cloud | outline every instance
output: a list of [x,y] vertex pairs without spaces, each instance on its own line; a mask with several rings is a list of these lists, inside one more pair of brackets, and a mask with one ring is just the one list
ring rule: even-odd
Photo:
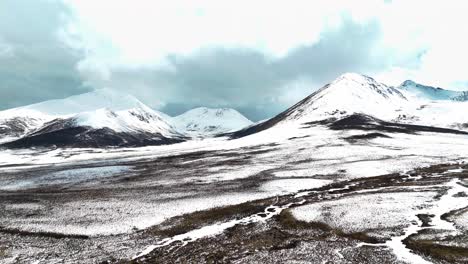
[[[83,45],[95,50],[100,59],[109,63],[142,64],[153,64],[158,60],[162,60],[169,54],[178,54],[187,55],[205,47],[220,48],[244,48],[261,50],[271,55],[281,56],[299,44],[307,44],[316,41],[323,27],[327,22],[326,18],[336,16],[340,13],[339,2],[334,0],[318,9],[311,6],[310,1],[300,0],[293,3],[286,3],[267,1],[254,1],[240,0],[235,2],[212,0],[192,2],[183,0],[163,1],[152,0],[128,1],[104,1],[84,0],[74,1],[66,1],[73,10],[76,17],[75,29],[83,36]],[[109,54],[110,49],[116,50],[115,54]],[[107,12],[111,7],[113,12]]]
[[291,3],[264,1],[245,1],[227,2],[216,0],[188,3],[182,0],[167,1],[145,0],[138,1],[50,0],[2,0],[0,4],[0,79],[0,109],[76,94],[103,87],[112,88],[133,94],[152,107],[175,114],[196,106],[235,107],[254,120],[266,118],[286,108],[344,72],[358,72],[370,75],[390,84],[397,84],[406,79],[410,79],[431,85],[462,89],[468,82],[464,69],[468,59],[467,42],[462,36],[467,35],[467,29],[462,27],[467,3],[462,1],[436,2],[391,0],[393,1],[367,0],[353,2],[334,0],[317,3],[303,0]]
[[48,99],[59,98],[72,94],[90,90],[81,86],[82,81],[77,74],[75,68],[78,61],[82,59],[83,55],[76,51],[64,45],[59,38],[57,33],[64,22],[63,18],[66,14],[68,8],[59,2],[53,1],[1,0],[0,5],[0,16],[3,20],[0,24],[0,80],[0,108],[4,109]]
[[83,85],[93,87],[93,83],[104,82],[111,80],[111,72],[107,66],[99,61],[91,58],[87,58],[78,62],[76,66],[77,70],[84,82]]
[[385,68],[392,55],[375,46],[381,35],[379,24],[375,21],[362,24],[345,17],[341,25],[321,34],[317,42],[294,49],[282,57],[275,57],[258,50],[242,48],[216,48],[204,49],[189,55],[172,54],[166,57],[169,66],[152,68],[144,67],[130,68],[118,67],[113,70],[111,79],[94,83],[96,87],[106,86],[125,91],[130,91],[150,106],[157,107],[174,115],[197,106],[226,107],[234,107],[243,111],[246,115],[255,120],[266,118],[286,108],[344,72],[353,71],[370,74]]
[[9,57],[13,56],[14,55],[14,51],[12,46],[1,39],[0,40],[0,58]]

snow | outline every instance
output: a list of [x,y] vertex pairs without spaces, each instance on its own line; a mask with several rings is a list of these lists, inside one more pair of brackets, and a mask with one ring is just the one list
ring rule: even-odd
[[385,121],[451,128],[463,130],[468,130],[468,116],[465,114],[468,108],[468,101],[462,102],[447,100],[431,100],[419,95],[411,90],[394,88],[378,82],[371,78],[363,75],[352,73],[348,73],[339,77],[288,110],[286,117],[277,125],[284,124],[291,125],[292,122],[297,126],[309,122],[322,120],[330,118],[339,118],[357,113],[367,114]]
[[146,200],[137,199],[133,200],[123,200],[119,198],[109,198],[102,200],[88,200],[68,202],[59,207],[53,209],[52,212],[45,217],[33,217],[20,221],[8,222],[0,217],[4,226],[11,228],[19,228],[30,231],[36,232],[40,231],[53,232],[65,234],[96,236],[121,234],[134,232],[137,229],[142,230],[161,223],[169,218],[193,212],[206,210],[217,207],[221,207],[245,202],[253,200],[271,197],[271,193],[260,192],[256,193],[242,193],[224,194],[194,198],[190,197],[184,197],[180,198],[172,197],[160,197],[157,195]]
[[437,194],[436,192],[389,192],[391,193],[362,194],[350,197],[346,197],[335,201],[324,201],[299,207],[292,209],[293,215],[299,220],[311,222],[323,222],[328,224],[335,228],[339,228],[347,232],[360,232],[379,228],[390,229],[398,227],[407,227],[409,224],[408,219],[412,218],[421,206],[427,205]]
[[273,180],[266,183],[261,186],[260,190],[266,191],[276,195],[285,194],[296,192],[301,190],[308,189],[318,188],[324,186],[333,182],[332,180],[307,179],[306,179],[283,179],[279,180]]
[[216,109],[203,107],[199,107],[188,111],[180,115],[173,118],[173,122],[178,130],[194,136],[207,136],[241,129],[254,123],[235,110],[230,108],[222,108]]
[[[44,123],[53,119],[53,117],[47,114],[42,113],[38,111],[29,109],[12,109],[8,110],[0,111],[0,127],[3,131],[0,135],[0,143],[4,143],[12,141],[17,139],[33,131],[43,125]],[[23,129],[23,132],[15,131],[18,129]],[[10,134],[10,131],[13,131],[13,134]]]
[[443,214],[463,208],[468,207],[468,199],[465,197],[456,197],[455,194],[468,191],[468,188],[467,188],[460,184],[459,179],[455,179],[447,183],[446,187],[449,188],[446,194],[440,198],[436,204],[428,213],[435,215],[431,223],[437,229],[442,229],[452,231],[453,235],[457,234],[457,231],[453,223],[441,219]]
[[[458,228],[465,231],[466,233],[468,230],[468,209],[464,209],[466,210],[462,211],[454,216],[452,217],[450,217],[450,219],[455,225]],[[468,195],[468,192],[465,192],[466,195]]]
[[[254,173],[274,167],[279,168],[271,173],[280,177],[294,177],[294,173],[301,177],[308,177],[316,175],[340,175],[340,177],[355,177],[372,176],[400,171],[405,171],[419,166],[446,162],[463,161],[468,155],[468,135],[456,135],[432,133],[422,133],[418,135],[406,134],[391,134],[392,138],[380,138],[374,139],[364,144],[353,144],[341,139],[355,133],[355,131],[331,131],[325,127],[318,126],[307,129],[297,129],[291,126],[284,127],[283,125],[240,139],[227,141],[223,138],[213,138],[201,140],[193,140],[173,145],[155,146],[140,148],[126,148],[109,150],[97,149],[58,149],[53,151],[43,152],[32,150],[7,150],[0,152],[0,165],[16,164],[18,166],[33,166],[44,165],[53,163],[74,164],[81,162],[93,163],[94,161],[111,160],[131,161],[199,151],[222,151],[237,150],[244,147],[258,146],[264,153],[254,155],[256,163],[228,172],[227,168],[217,167],[217,171],[213,171],[206,175],[206,181],[218,180],[226,180],[251,176],[250,170]],[[288,140],[292,133],[299,135],[309,135],[310,137],[293,140]],[[273,142],[279,146],[268,145]],[[296,162],[295,166],[287,165]]]
[[[105,88],[63,99],[52,100],[0,112],[0,126],[4,126],[5,122],[14,118],[19,118],[24,121],[26,127],[23,135],[27,134],[42,126],[46,122],[59,118],[64,119],[71,118],[76,121],[77,125],[89,126],[95,128],[109,128],[118,132],[128,132],[141,131],[161,134],[168,137],[183,134],[196,138],[201,138],[241,129],[254,124],[236,110],[227,108],[213,109],[202,107],[193,109],[173,118],[165,114],[151,109],[131,95]],[[371,78],[363,75],[348,72],[291,108],[284,119],[276,126],[285,125],[280,128],[294,137],[302,124],[332,117],[339,118],[355,113],[364,113],[388,121],[453,128],[464,130],[468,130],[468,117],[465,113],[468,108],[468,102],[456,102],[449,100],[431,100],[418,94],[414,89],[435,91],[438,95],[446,90],[425,87],[408,82],[397,89],[378,82]],[[6,142],[18,138],[6,135],[0,142]]]
[[[230,181],[240,179],[244,179],[255,175],[263,171],[273,168],[275,166],[269,165],[258,165],[254,167],[242,166],[231,166],[213,167],[208,169],[209,174],[202,178],[198,177],[189,177],[185,178],[182,182],[195,182],[199,184],[203,183],[203,184],[219,182],[224,181]],[[181,183],[181,180],[174,180],[173,183]]]
[[85,126],[89,126],[97,129],[100,128],[109,128],[117,132],[134,132],[143,131],[153,133],[161,133],[162,135],[169,136],[178,134],[172,126],[155,111],[143,105],[139,105],[138,107],[119,111],[112,111],[108,109],[100,109],[93,111],[80,113],[72,117],[72,119],[76,120],[76,125]]
[[130,109],[139,107],[142,103],[138,99],[131,95],[107,88],[102,88],[90,92],[69,97],[62,99],[51,100],[18,108],[21,109],[26,109],[33,110],[55,116],[62,116],[71,115],[82,112],[87,112],[100,109],[105,108],[111,111],[116,111]]
[[303,123],[313,121],[326,119],[332,116],[335,117],[345,116],[354,113],[368,113],[376,116],[380,118],[389,119],[395,115],[395,111],[407,103],[406,97],[396,89],[377,82],[373,79],[363,75],[351,73],[347,73],[339,77],[335,80],[312,95],[295,108],[293,112],[288,114],[287,120]]
[[386,242],[385,245],[392,249],[396,256],[401,260],[408,263],[415,264],[429,264],[433,263],[426,260],[420,256],[415,254],[410,250],[406,246],[402,241],[408,237],[419,232],[421,228],[420,227],[422,224],[420,220],[413,216],[413,221],[417,223],[409,226],[404,231],[403,235],[399,236],[392,237],[392,239]]
[[33,188],[44,187],[58,185],[67,185],[86,182],[87,181],[94,181],[109,177],[129,171],[130,167],[126,166],[109,166],[105,167],[97,167],[87,168],[71,169],[57,172],[45,175],[37,176],[33,178],[21,179],[14,179],[9,182],[3,180],[0,190],[5,190],[9,191],[16,190],[23,190]]
[[164,239],[155,245],[151,245],[135,256],[131,259],[135,259],[143,257],[147,255],[157,248],[166,246],[171,244],[175,242],[182,242],[184,246],[189,243],[205,237],[215,236],[224,232],[224,231],[237,225],[245,225],[258,222],[264,222],[273,217],[280,214],[283,210],[287,209],[293,205],[299,205],[305,202],[305,200],[297,203],[292,203],[279,207],[280,206],[271,205],[266,208],[265,209],[262,215],[256,214],[239,219],[232,220],[227,222],[221,223],[205,226],[201,228],[190,231],[184,234],[174,236],[174,237]]
[[[272,174],[276,177],[304,177],[318,175],[329,175],[334,174],[338,171],[334,168],[330,167],[329,168],[320,166],[312,166],[310,167],[315,167],[317,168],[298,169],[290,170],[286,170],[276,171]],[[329,162],[331,161],[326,161]]]
[[[69,119],[74,121],[75,125],[82,126],[89,126],[96,129],[103,128],[108,128],[118,132],[131,132],[140,131],[154,133],[159,133],[167,137],[179,135],[171,125],[166,115],[150,108],[145,105],[133,96],[110,89],[98,89],[88,93],[73,96],[63,99],[52,100],[0,112],[0,124],[12,118],[19,118],[28,124],[27,131],[23,134],[25,135],[34,130],[39,128],[47,122],[56,119]],[[2,142],[10,141],[17,138],[2,138]]]
[[463,95],[463,92],[457,91],[445,90],[445,89],[428,86],[422,85],[410,80],[407,80],[401,84],[398,88],[399,89],[407,91],[411,93],[415,96],[421,98],[432,100],[451,100],[459,96]]
[[[385,234],[383,230],[396,228],[397,233],[403,226],[403,233],[392,237],[383,244],[374,244],[370,246],[386,247],[390,248],[400,260],[410,263],[419,264],[431,263],[409,250],[403,242],[408,236],[419,233],[422,229],[432,229],[449,231],[451,236],[459,234],[453,223],[442,219],[442,215],[468,206],[468,198],[454,196],[460,192],[466,192],[468,188],[461,185],[459,179],[454,179],[442,185],[428,186],[421,186],[421,188],[448,188],[447,192],[440,198],[435,200],[439,192],[427,191],[414,192],[414,187],[410,187],[412,192],[388,192],[362,195],[363,192],[354,192],[360,194],[331,201],[325,201],[293,208],[292,213],[297,219],[312,222],[324,222],[336,228],[342,229],[346,232],[371,232],[374,228]],[[422,227],[422,223],[417,214],[433,215],[429,227]],[[358,246],[369,244],[362,243]],[[373,189],[369,191],[379,191]]]
[[0,120],[4,121],[5,120],[11,119],[17,117],[29,117],[32,119],[42,120],[43,119],[48,119],[52,118],[49,114],[41,112],[37,110],[24,107],[19,107],[21,108],[16,108],[0,111]]
[[421,213],[430,215],[431,213],[435,216],[431,218],[430,227],[422,227],[421,221],[415,216],[412,217],[412,225],[405,229],[405,231],[403,235],[395,237],[385,243],[385,245],[392,249],[399,259],[414,264],[423,264],[432,263],[425,260],[421,257],[415,254],[404,245],[403,240],[413,234],[417,233],[423,229],[430,229],[447,230],[451,231],[451,235],[456,235],[460,232],[455,227],[453,223],[446,221],[441,218],[444,214],[451,212],[458,209],[464,208],[468,206],[468,199],[465,197],[454,197],[455,194],[461,191],[467,191],[468,189],[460,184],[458,179],[454,179],[444,186],[449,188],[447,193],[442,196],[439,200],[432,203],[430,209],[421,209],[415,212],[415,214]]
[[[119,175],[133,173],[131,167],[120,166],[89,168],[99,163],[124,163],[204,151],[214,153],[210,156],[186,161],[218,164],[196,174],[187,169],[187,175],[179,178],[161,180],[156,177],[135,185],[155,186],[205,184],[236,185],[243,179],[259,176],[258,186],[248,190],[236,190],[218,195],[199,193],[196,185],[189,192],[148,194],[148,197],[123,200],[119,197],[111,197],[101,200],[65,201],[48,215],[40,215],[14,222],[1,219],[4,226],[29,230],[96,236],[126,233],[156,225],[172,217],[197,211],[285,194],[293,194],[301,190],[321,187],[336,181],[407,171],[414,168],[433,164],[468,161],[468,135],[430,133],[408,134],[386,133],[392,138],[378,138],[352,143],[343,138],[365,133],[357,130],[333,131],[322,125],[306,127],[302,123],[332,117],[340,117],[356,112],[365,112],[386,120],[394,120],[404,113],[409,117],[401,122],[452,127],[467,121],[467,102],[431,101],[412,96],[406,91],[400,92],[364,76],[347,73],[293,109],[286,119],[270,129],[236,140],[224,138],[199,138],[179,144],[138,148],[104,149],[58,149],[47,151],[37,149],[0,151],[1,172],[18,175],[14,180],[0,174],[0,190],[8,191],[55,185],[65,186],[77,184],[87,187],[91,184],[101,183]],[[449,190],[436,204],[428,202],[436,193],[432,191],[377,193],[355,192],[355,196],[342,198],[337,201],[325,201],[292,209],[296,217],[311,221],[330,220],[335,225],[346,230],[355,231],[384,227],[402,230],[405,234],[393,237],[394,244],[389,244],[404,260],[413,258],[399,242],[406,236],[418,230],[419,223],[414,212],[434,214],[434,226],[453,233],[454,226],[440,218],[441,214],[468,206],[466,197],[458,197],[453,194],[468,191],[458,181],[452,181],[443,186]],[[78,124],[100,128],[106,127],[119,131],[145,131],[177,134],[173,119],[130,98],[124,98],[124,102],[102,90],[103,99],[110,99],[110,103],[91,102],[81,108],[77,106],[73,111],[87,111],[67,114],[65,118],[74,118]],[[206,112],[198,110],[187,114],[183,122],[194,123],[199,130],[183,131],[195,136],[240,128],[243,119],[229,110]],[[213,225],[164,241],[168,243],[187,239],[191,241],[223,232],[227,228],[259,218],[252,216],[245,222],[238,220]],[[39,120],[48,120],[61,113],[58,100],[48,106],[44,104],[15,110],[17,115],[34,116]],[[23,176],[22,172],[32,168],[51,165],[85,167],[80,169],[70,169],[46,175]],[[9,204],[5,209],[20,210],[42,210],[39,203]],[[466,213],[453,222],[466,226]],[[240,155],[245,156],[245,163],[229,163]],[[0,112],[0,117],[10,118],[12,112]],[[445,173],[460,173],[461,169],[453,169]],[[309,192],[296,193],[296,198]],[[216,130],[209,127],[217,123]],[[149,247],[143,254],[155,248]],[[75,101],[82,102],[79,95]],[[38,110],[50,111],[45,114]]]
[[[393,138],[374,139],[366,144],[352,144],[339,138],[351,135],[352,131],[336,132],[320,126],[308,129],[296,130],[311,136],[290,141],[285,131],[274,129],[236,140],[227,141],[223,138],[214,138],[190,141],[179,144],[139,148],[127,148],[106,150],[100,149],[58,149],[46,152],[34,150],[8,150],[0,152],[0,166],[17,165],[9,167],[3,167],[2,172],[28,170],[28,166],[44,166],[49,164],[81,166],[89,166],[94,163],[105,162],[128,162],[202,151],[216,151],[227,154],[226,161],[236,155],[248,155],[252,148],[264,151],[252,157],[254,162],[248,162],[228,170],[228,166],[223,165],[221,157],[216,156],[202,162],[213,162],[221,165],[214,167],[208,167],[205,173],[198,177],[191,175],[166,183],[154,178],[152,183],[157,185],[195,183],[208,184],[219,181],[226,181],[226,185],[232,181],[266,172],[275,178],[261,184],[258,190],[246,193],[234,192],[228,194],[195,198],[179,197],[175,199],[155,194],[157,198],[164,201],[142,200],[124,201],[117,199],[102,201],[83,201],[67,204],[56,211],[47,219],[30,219],[31,222],[17,223],[13,226],[34,230],[74,234],[99,235],[124,233],[129,232],[135,227],[142,229],[159,223],[171,217],[195,211],[269,197],[289,192],[293,193],[305,188],[316,188],[329,182],[314,179],[318,175],[326,175],[329,180],[342,180],[407,170],[432,164],[464,161],[468,155],[468,136],[431,133],[424,133],[420,135],[404,134],[392,135]],[[380,196],[385,203],[401,208],[403,212],[412,206],[405,203],[422,199],[427,193],[420,197],[401,195],[392,200],[388,197]],[[15,183],[0,177],[0,186],[10,186]],[[85,217],[77,212],[93,212],[90,217]],[[357,198],[351,203],[360,204],[367,202]],[[116,214],[115,208],[119,208],[124,214]],[[268,145],[271,140],[280,145]],[[397,224],[399,218],[390,219]],[[83,175],[73,177],[86,177],[86,171]],[[21,184],[21,180],[17,178],[16,183]],[[9,222],[3,225],[10,226]]]

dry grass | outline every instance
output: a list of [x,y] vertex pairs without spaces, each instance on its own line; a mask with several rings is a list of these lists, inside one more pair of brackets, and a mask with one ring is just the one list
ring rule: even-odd
[[445,245],[438,244],[433,241],[429,240],[415,240],[410,237],[403,242],[411,249],[417,251],[434,258],[448,261],[452,263],[467,263],[462,261],[468,261],[468,248],[464,247],[449,246]]
[[9,257],[8,250],[8,248],[4,246],[0,246],[0,263],[2,258],[6,258]]
[[85,235],[81,235],[65,234],[50,232],[34,232],[28,231],[12,228],[7,228],[0,226],[0,233],[5,233],[15,235],[25,236],[46,237],[58,239],[67,238],[88,239],[89,237]]
[[188,232],[201,227],[218,222],[243,217],[257,213],[262,212],[266,206],[263,202],[257,203],[246,202],[242,204],[215,208],[205,211],[200,211],[175,217],[167,220],[159,225],[151,228],[146,231],[150,235],[170,237]]
[[381,241],[375,238],[371,237],[364,232],[347,233],[342,230],[335,228],[330,226],[325,223],[319,222],[308,222],[297,220],[292,214],[289,210],[284,210],[279,216],[278,220],[280,224],[284,227],[288,229],[303,229],[301,230],[310,229],[318,229],[326,232],[330,235],[334,235],[338,236],[352,239],[357,240],[368,243],[380,243]]

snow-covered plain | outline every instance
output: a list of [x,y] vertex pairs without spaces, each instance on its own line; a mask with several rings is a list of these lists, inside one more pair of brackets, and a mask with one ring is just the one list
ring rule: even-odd
[[395,229],[397,234],[403,228],[412,224],[407,220],[414,218],[419,209],[430,206],[429,202],[431,202],[437,194],[436,192],[413,192],[390,192],[371,194],[362,194],[332,201],[325,201],[295,208],[292,211],[295,217],[300,220],[312,222],[323,222],[327,223],[333,227],[338,228],[350,233],[376,229],[380,231],[387,229],[387,232]]
[[[173,145],[128,149],[95,150],[77,149],[59,149],[47,152],[36,150],[1,151],[3,171],[16,174],[22,171],[34,168],[46,168],[53,164],[63,166],[96,166],[101,163],[109,164],[132,163],[200,152],[213,153],[213,156],[191,160],[180,164],[187,167],[180,168],[182,176],[172,177],[170,171],[161,172],[160,177],[154,177],[143,182],[135,182],[133,186],[166,186],[170,188],[180,185],[208,186],[222,182],[227,185],[231,182],[266,177],[261,185],[248,191],[232,189],[229,193],[209,195],[205,198],[188,198],[178,201],[167,199],[154,203],[145,199],[129,201],[111,199],[106,202],[89,200],[64,204],[63,208],[54,212],[48,219],[55,219],[52,224],[31,225],[23,222],[25,228],[47,230],[53,227],[53,232],[60,232],[93,235],[130,232],[133,227],[142,228],[159,223],[169,217],[222,205],[235,204],[250,200],[268,197],[318,187],[331,182],[406,171],[418,167],[442,163],[466,161],[468,156],[468,136],[431,133],[411,134],[391,134],[392,138],[382,138],[367,140],[361,144],[351,143],[343,139],[357,131],[332,131],[324,127],[318,126],[305,129],[297,128],[296,133],[310,136],[290,140],[281,127],[236,140],[229,140],[222,138],[193,141]],[[69,175],[70,172],[51,173],[47,176],[36,175],[26,183],[23,179],[4,176],[0,176],[0,182],[4,189],[27,187],[33,183],[37,185],[61,181],[60,175]],[[73,213],[80,207],[86,212],[98,211],[108,207],[110,211],[87,223],[86,228],[80,228],[80,216]],[[192,173],[190,167],[198,162],[207,165],[198,173]],[[109,218],[109,214],[115,214],[114,208],[120,208],[128,213]],[[112,175],[109,180],[103,188],[113,188]],[[246,161],[231,164],[233,156]],[[76,188],[80,187],[79,177],[76,177]],[[154,199],[158,200],[159,193],[153,193]],[[154,169],[159,166],[156,161]],[[95,177],[98,182],[103,179]]]
[[0,188],[0,190],[7,191],[46,187],[55,185],[61,187],[80,183],[83,184],[87,182],[91,183],[105,179],[105,178],[114,176],[117,174],[129,173],[130,166],[108,166],[106,167],[102,167],[82,168],[66,170],[47,174],[45,175],[35,175],[34,177],[30,178],[17,177],[10,179],[10,183],[5,180]]

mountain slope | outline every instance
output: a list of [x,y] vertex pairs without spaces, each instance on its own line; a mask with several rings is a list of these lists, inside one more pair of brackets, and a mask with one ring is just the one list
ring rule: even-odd
[[34,110],[26,109],[14,109],[10,110],[0,111],[0,143],[14,140],[29,133],[42,125],[53,118],[48,115]]
[[232,133],[230,137],[237,138],[242,137],[262,131],[271,128],[280,124],[295,124],[296,127],[306,123],[333,118],[335,119],[355,113],[367,113],[372,111],[376,113],[382,118],[389,118],[394,117],[396,111],[406,104],[407,99],[401,92],[396,89],[377,82],[373,79],[367,76],[353,73],[347,73],[342,75],[335,80],[310,95],[280,114],[262,123]]
[[[415,97],[405,91],[379,83],[367,76],[351,73],[347,73],[338,78],[278,115],[264,122],[232,133],[230,137],[235,138],[242,137],[275,127],[280,127],[282,131],[288,131],[292,129],[300,129],[307,125],[319,123],[328,123],[334,120],[338,120],[356,114],[369,115],[387,122],[437,127],[466,130],[468,126],[468,117],[464,114],[468,108],[468,102],[456,102],[452,100],[432,101]],[[426,128],[421,131],[428,131]]]
[[322,88],[288,110],[285,120],[305,122],[348,115],[354,113],[372,113],[380,118],[390,118],[394,116],[395,111],[398,111],[407,104],[408,99],[399,91],[394,88],[378,82],[368,76],[352,73],[348,73],[339,77],[331,83]]
[[173,118],[173,123],[179,131],[182,131],[193,136],[206,136],[218,134],[241,129],[252,124],[252,121],[251,121],[234,109],[227,108],[215,109],[203,107],[193,109]]
[[463,101],[468,101],[468,91],[461,91],[463,92],[459,92],[457,96],[451,98],[451,100],[456,101],[465,102]]
[[[30,118],[27,113],[35,113],[43,118],[32,126],[25,130],[19,139],[3,145],[12,148],[39,146],[47,147],[52,146],[67,147],[138,146],[148,145],[165,144],[179,142],[186,139],[158,112],[153,110],[146,106],[133,96],[119,93],[106,89],[58,100],[54,100],[10,110],[2,115],[7,116],[13,116],[23,112],[27,114],[17,118],[24,120]],[[87,111],[75,113],[73,111],[83,111]]]
[[130,109],[139,107],[142,103],[138,99],[131,95],[106,88],[101,89],[97,89],[91,92],[68,97],[63,99],[50,100],[18,108],[16,109],[28,109],[55,116],[63,116],[92,111],[104,108],[115,111]]
[[407,80],[401,84],[398,88],[403,91],[406,91],[411,93],[417,97],[425,99],[434,100],[445,100],[464,101],[468,101],[468,92],[464,91],[454,91],[443,89],[442,88],[423,85],[410,80]]
[[62,118],[83,112],[92,111],[104,108],[114,111],[136,108],[141,105],[141,101],[130,95],[117,92],[110,89],[98,89],[88,93],[77,95],[62,99],[51,100],[16,108],[11,109],[0,112],[0,142],[5,142],[10,141],[25,135],[39,128],[47,122],[57,118]]

